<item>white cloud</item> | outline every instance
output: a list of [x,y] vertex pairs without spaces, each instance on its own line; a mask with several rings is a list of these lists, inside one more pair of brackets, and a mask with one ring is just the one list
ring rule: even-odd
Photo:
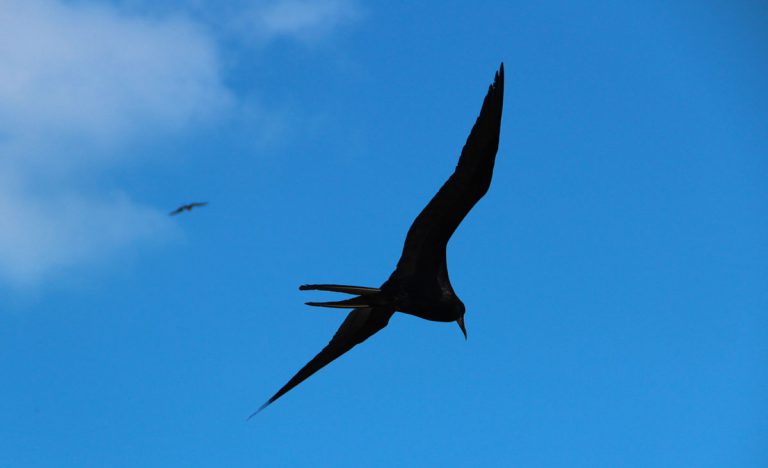
[[[139,138],[189,129],[227,110],[234,100],[220,80],[215,43],[191,22],[179,19],[155,20],[126,15],[107,7],[90,4],[67,4],[52,0],[0,0],[0,195],[0,278],[14,284],[33,285],[61,270],[85,264],[140,242],[164,236],[170,228],[162,212],[135,204],[126,195],[85,194],[79,187],[84,179],[98,176],[99,171],[119,163],[121,145]],[[41,186],[41,181],[56,180],[56,184]]]
[[124,8],[134,11],[151,11],[157,14],[165,14],[169,12],[183,10],[197,21],[211,28],[221,35],[245,44],[254,43],[264,45],[275,39],[285,38],[299,41],[305,44],[313,42],[324,38],[340,28],[361,19],[364,15],[358,0],[230,0],[226,1],[214,0],[165,0],[161,2],[154,0],[115,0]]
[[245,45],[252,41],[262,45],[281,37],[305,42],[317,40],[360,16],[355,0],[234,0],[225,4],[208,0],[171,0],[162,3],[145,0],[0,0],[0,285],[33,286],[79,267],[101,262],[119,252],[131,252],[141,244],[165,238],[173,228],[164,211],[140,205],[116,188],[108,188],[108,194],[97,191],[99,176],[139,156],[125,150],[135,143],[170,136],[181,136],[205,125],[232,117],[252,123],[271,122],[272,127],[248,130],[252,134],[267,133],[277,125],[253,104],[259,97],[235,95],[223,84],[220,41]]
[[150,208],[135,205],[123,193],[95,198],[69,193],[59,193],[54,197],[38,197],[33,194],[17,191],[6,185],[0,187],[0,219],[8,220],[0,231],[0,275],[15,287],[30,287],[52,274],[68,271],[73,267],[96,264],[115,251],[132,245],[138,240],[168,235],[170,230],[164,214]]
[[260,2],[253,5],[250,14],[243,16],[246,20],[245,26],[253,37],[271,39],[279,37],[288,37],[305,41],[314,41],[343,25],[358,19],[362,15],[356,2],[349,0],[280,0],[269,2]]
[[220,80],[214,43],[191,23],[180,20],[153,20],[122,16],[113,10],[88,4],[72,6],[49,0],[0,0],[0,128],[16,140],[37,140],[40,133],[57,137],[78,137],[84,140],[113,143],[149,129],[157,131],[177,130],[203,119],[228,105],[230,97]]

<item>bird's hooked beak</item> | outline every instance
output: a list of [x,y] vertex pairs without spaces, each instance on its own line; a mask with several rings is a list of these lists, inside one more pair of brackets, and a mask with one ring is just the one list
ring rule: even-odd
[[456,320],[465,338],[466,341],[467,337],[467,332],[465,326],[464,317],[463,315]]

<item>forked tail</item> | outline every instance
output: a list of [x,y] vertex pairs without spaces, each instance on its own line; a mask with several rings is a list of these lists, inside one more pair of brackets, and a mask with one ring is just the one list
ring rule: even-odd
[[372,307],[382,304],[381,292],[379,288],[374,288],[357,286],[322,284],[316,285],[302,285],[298,288],[303,291],[308,290],[316,290],[343,293],[357,295],[357,297],[341,301],[321,302],[306,302],[307,305],[319,307],[340,308],[349,308]]

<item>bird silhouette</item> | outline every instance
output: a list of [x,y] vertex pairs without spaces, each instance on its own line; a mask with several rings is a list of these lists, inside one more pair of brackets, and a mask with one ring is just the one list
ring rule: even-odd
[[169,213],[169,216],[174,216],[179,214],[185,211],[190,211],[195,208],[200,207],[206,206],[209,202],[195,202],[187,204],[181,206],[175,210]]
[[439,322],[457,322],[466,340],[467,335],[464,320],[465,306],[455,293],[449,280],[446,261],[446,249],[448,241],[460,223],[472,208],[484,195],[490,186],[499,140],[503,102],[504,70],[502,63],[485,98],[479,115],[463,148],[455,171],[417,217],[408,231],[401,256],[393,273],[379,288],[330,284],[301,285],[300,290],[315,290],[353,294],[354,298],[330,302],[306,302],[313,307],[353,308],[327,346],[301,369],[276,393],[248,418],[255,415],[323,367],[385,327],[396,311]]

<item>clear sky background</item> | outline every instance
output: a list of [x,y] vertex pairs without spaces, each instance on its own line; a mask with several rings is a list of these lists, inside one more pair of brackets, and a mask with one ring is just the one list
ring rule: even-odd
[[[420,466],[768,467],[768,10],[760,1],[396,2],[351,0],[189,1],[0,0],[0,467]],[[468,342],[454,324],[432,323],[398,313],[385,330],[323,370],[249,422],[244,420],[326,344],[344,318],[344,311],[311,309],[302,302],[330,297],[296,290],[304,282],[335,282],[379,286],[397,262],[409,224],[451,172],[500,61],[507,69],[501,141],[492,188],[456,232],[447,249],[451,279],[467,308]],[[169,219],[167,212],[189,201],[209,201],[208,207]]]

